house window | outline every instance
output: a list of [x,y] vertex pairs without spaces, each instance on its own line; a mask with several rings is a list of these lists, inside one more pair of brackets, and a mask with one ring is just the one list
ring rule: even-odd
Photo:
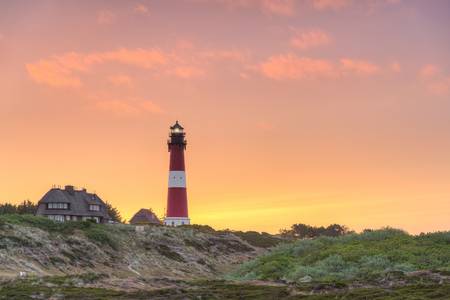
[[47,206],[48,209],[59,209],[68,210],[69,208],[69,203],[58,203],[54,202],[56,203],[48,203]]
[[48,215],[48,218],[52,220],[60,222],[64,222],[65,220],[65,216],[61,215]]
[[100,205],[89,205],[89,210],[92,211],[100,211]]
[[100,223],[100,218],[98,217],[82,217],[82,220],[85,221],[89,220],[93,220],[97,223]]

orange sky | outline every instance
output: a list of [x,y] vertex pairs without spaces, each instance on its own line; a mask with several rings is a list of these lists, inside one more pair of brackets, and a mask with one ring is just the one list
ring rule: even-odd
[[450,226],[450,18],[449,1],[351,0],[201,0],[157,1],[20,1],[0,2],[0,202],[38,201],[53,184],[85,187],[119,208],[127,220],[141,207],[152,207],[160,216],[164,213],[167,189],[168,155],[166,141],[169,127],[177,118],[186,129],[188,144],[186,156],[190,216],[193,222],[223,228],[276,232],[298,222],[315,225],[344,224],[356,230],[390,225],[413,232],[447,230]]

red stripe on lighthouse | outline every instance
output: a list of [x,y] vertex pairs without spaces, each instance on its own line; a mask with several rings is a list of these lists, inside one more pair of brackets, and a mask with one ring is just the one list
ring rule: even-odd
[[184,147],[177,145],[169,145],[170,157],[170,165],[169,170],[172,171],[185,171],[184,152]]
[[168,193],[167,217],[183,217],[188,218],[187,195],[186,188],[169,188]]

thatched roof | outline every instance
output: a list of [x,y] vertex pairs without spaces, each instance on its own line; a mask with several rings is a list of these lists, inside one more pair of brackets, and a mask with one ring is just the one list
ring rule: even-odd
[[163,224],[153,212],[152,210],[148,209],[141,209],[131,218],[130,223],[135,225],[140,224]]
[[[67,186],[63,189],[57,188],[53,188],[45,194],[38,204],[37,215],[67,215],[91,217],[97,216],[106,219],[110,219],[109,214],[108,216],[106,205],[98,195],[89,193],[84,189],[80,190],[75,190],[74,186]],[[69,203],[70,205],[68,210],[60,209],[47,209],[47,203]],[[89,205],[100,205],[100,211],[89,211]]]

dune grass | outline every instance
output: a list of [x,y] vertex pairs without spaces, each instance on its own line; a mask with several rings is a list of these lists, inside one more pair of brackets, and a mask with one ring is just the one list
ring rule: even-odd
[[74,234],[76,230],[83,232],[86,237],[97,244],[108,245],[112,248],[116,249],[118,245],[111,234],[112,228],[102,224],[97,224],[91,221],[79,221],[57,222],[44,217],[24,214],[23,215],[17,214],[6,214],[4,215],[0,215],[0,227],[8,224],[15,225],[19,225],[37,228],[51,233],[69,235]]

